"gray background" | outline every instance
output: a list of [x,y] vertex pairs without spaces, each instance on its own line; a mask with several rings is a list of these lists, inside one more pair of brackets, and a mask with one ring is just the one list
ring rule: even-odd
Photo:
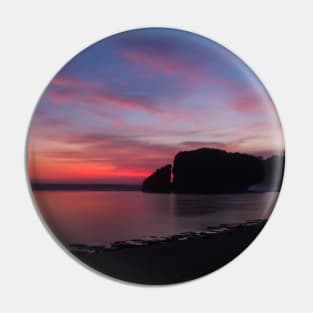
[[[312,223],[313,209],[311,192],[313,171],[312,160],[312,57],[313,53],[312,36],[313,22],[311,1],[303,1],[221,1],[158,1],[38,1],[2,1],[0,12],[1,52],[0,64],[1,86],[1,200],[0,233],[1,255],[0,282],[1,294],[0,311],[5,312],[94,312],[98,311],[115,312],[193,312],[200,311],[223,312],[312,312],[313,306],[310,298],[312,277]],[[285,131],[287,166],[283,189],[276,208],[266,228],[247,250],[230,264],[215,273],[191,282],[167,287],[141,287],[107,279],[88,270],[67,255],[50,236],[38,217],[27,188],[24,166],[24,152],[26,135],[32,113],[41,94],[50,80],[65,63],[84,48],[98,40],[119,31],[147,26],[160,26],[180,28],[204,35],[220,43],[235,53],[252,68],[266,86],[276,105]]]

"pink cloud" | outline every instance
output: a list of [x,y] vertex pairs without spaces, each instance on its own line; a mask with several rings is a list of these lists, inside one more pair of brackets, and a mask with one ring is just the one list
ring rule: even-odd
[[[180,151],[197,149],[203,147],[221,149],[232,152],[252,153],[257,155],[268,156],[280,150],[272,143],[273,137],[268,141],[263,141],[263,137],[258,137],[260,133],[254,134],[258,129],[251,125],[250,136],[244,136],[249,128],[240,130],[235,135],[239,135],[239,139],[231,138],[227,141],[184,141],[176,144],[159,144],[117,134],[89,133],[78,133],[64,132],[51,134],[52,143],[47,142],[44,146],[36,146],[36,142],[32,138],[29,142],[29,155],[37,159],[29,163],[32,168],[32,178],[38,180],[46,178],[54,179],[69,180],[72,178],[86,180],[94,180],[98,179],[107,182],[125,182],[140,183],[145,176],[164,164],[171,163],[175,155]],[[257,143],[261,139],[261,144]]]
[[154,103],[147,97],[132,95],[123,95],[108,89],[105,85],[100,86],[76,79],[64,77],[58,74],[51,82],[47,90],[45,95],[51,99],[53,103],[61,105],[67,102],[75,102],[81,105],[93,105],[103,103],[120,107],[125,109],[136,110],[141,110],[158,113],[159,112]]
[[183,59],[178,56],[175,58],[170,58],[161,54],[154,53],[150,53],[143,51],[131,51],[129,50],[127,51],[120,52],[121,56],[125,58],[128,61],[138,65],[144,66],[151,70],[155,70],[165,75],[174,79],[179,79],[181,83],[184,87],[190,88],[204,84],[211,82],[216,79],[207,73],[205,73],[202,66],[186,59]]
[[119,53],[128,60],[134,63],[143,64],[148,67],[155,69],[164,73],[168,75],[175,75],[179,72],[186,71],[186,68],[190,70],[190,66],[186,63],[182,64],[179,59],[170,59],[163,56],[159,54],[155,54],[147,53],[143,51],[124,51]]
[[246,113],[264,113],[269,110],[273,111],[273,106],[270,99],[265,97],[266,96],[256,93],[252,88],[251,91],[243,93],[238,93],[237,98],[233,101],[230,104],[230,108],[231,108],[239,112]]
[[[262,92],[255,90],[253,85],[244,88],[234,80],[225,78],[210,71],[200,63],[193,62],[179,57],[175,58],[169,58],[168,56],[151,52],[139,51],[129,51],[120,52],[121,55],[129,61],[139,65],[143,65],[149,68],[160,72],[167,76],[179,79],[189,93],[191,88],[202,86],[223,86],[228,93],[233,95],[236,98],[229,104],[230,108],[243,113],[261,113],[269,110],[273,110],[271,100],[266,97],[266,93],[262,90]],[[177,112],[177,116],[173,115],[173,119],[178,118],[181,112]],[[185,98],[183,93],[176,98]],[[187,117],[189,113],[184,114],[183,118]]]

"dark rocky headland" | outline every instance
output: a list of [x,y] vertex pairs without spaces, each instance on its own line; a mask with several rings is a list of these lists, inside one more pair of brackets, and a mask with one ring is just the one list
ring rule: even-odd
[[151,175],[147,178],[145,180],[142,186],[142,190],[145,192],[169,193],[171,190],[171,175],[172,167],[169,163],[168,165],[162,167],[158,169]]
[[145,179],[142,185],[142,191],[147,192],[167,193],[171,192],[178,193],[201,193],[205,194],[214,193],[233,193],[253,191],[279,191],[281,185],[284,168],[284,157],[274,156],[265,160],[261,158],[247,154],[235,153],[230,153],[222,150],[206,148],[196,150],[179,152],[174,159],[173,166],[169,164],[158,169],[155,172]]

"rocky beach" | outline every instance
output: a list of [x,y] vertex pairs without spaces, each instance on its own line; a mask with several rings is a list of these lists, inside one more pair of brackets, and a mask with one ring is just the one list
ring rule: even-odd
[[245,223],[237,224],[222,224],[215,227],[209,227],[205,230],[201,231],[187,232],[166,237],[158,237],[150,236],[149,238],[137,239],[116,242],[111,244],[96,245],[70,244],[68,247],[71,253],[83,262],[100,272],[117,279],[121,279],[136,283],[149,284],[153,285],[175,283],[190,280],[212,272],[221,267],[229,262],[242,252],[255,238],[265,225],[266,220],[253,220]]

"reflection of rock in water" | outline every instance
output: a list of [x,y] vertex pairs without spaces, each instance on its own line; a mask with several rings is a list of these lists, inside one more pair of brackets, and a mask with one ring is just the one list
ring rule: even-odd
[[[174,212],[176,216],[194,216],[208,214],[216,212],[221,206],[221,201],[218,201],[215,197],[203,195],[194,195],[174,194]],[[225,200],[224,203],[225,205]]]
[[[194,195],[190,194],[173,194],[173,213],[178,217],[198,218],[208,223],[216,223],[226,222],[224,223],[241,222],[250,219],[267,219],[270,215],[276,202],[278,196],[278,192],[268,192],[264,193],[245,193],[223,194]],[[186,220],[177,219],[177,222],[183,222]]]

